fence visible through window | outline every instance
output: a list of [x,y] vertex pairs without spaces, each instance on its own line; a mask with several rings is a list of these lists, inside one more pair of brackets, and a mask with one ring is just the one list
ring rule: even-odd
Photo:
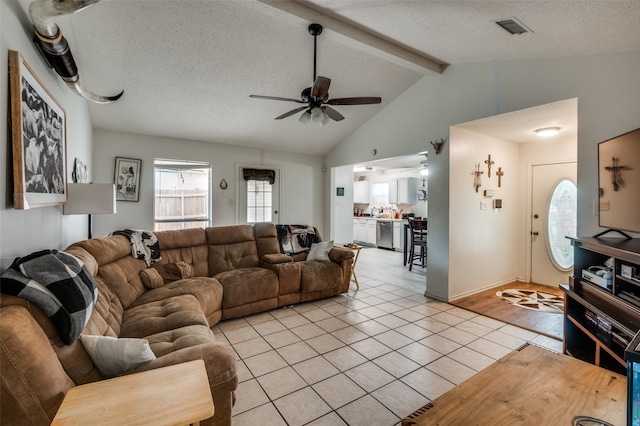
[[175,160],[154,160],[154,231],[206,227],[210,225],[211,192],[211,165],[207,163]]

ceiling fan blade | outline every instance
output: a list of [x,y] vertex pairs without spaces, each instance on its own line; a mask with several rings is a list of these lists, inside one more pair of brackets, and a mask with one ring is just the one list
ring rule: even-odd
[[311,95],[316,98],[323,99],[327,96],[330,84],[331,83],[331,79],[321,76],[317,76],[312,89]]
[[373,104],[377,104],[381,103],[381,97],[351,97],[347,98],[339,98],[331,99],[324,103],[331,105],[358,105]]
[[304,110],[308,108],[307,106],[303,106],[290,111],[279,116],[275,118],[275,120],[279,120],[290,116],[295,114],[300,111]]
[[344,119],[345,117],[336,110],[330,107],[326,106],[322,106],[321,108],[329,117],[335,121],[340,121]]
[[249,95],[249,97],[254,98],[270,100],[287,101],[299,103],[306,103],[299,99],[287,98],[269,96],[257,95]]

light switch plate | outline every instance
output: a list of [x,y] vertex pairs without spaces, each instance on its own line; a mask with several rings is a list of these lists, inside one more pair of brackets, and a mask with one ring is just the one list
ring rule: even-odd
[[481,201],[480,208],[482,210],[486,210],[488,209],[488,205],[486,201],[482,200],[484,201]]

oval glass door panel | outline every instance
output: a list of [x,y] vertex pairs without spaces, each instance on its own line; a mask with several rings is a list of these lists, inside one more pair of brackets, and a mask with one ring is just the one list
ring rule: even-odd
[[574,263],[574,251],[570,240],[565,236],[576,236],[577,228],[577,187],[570,179],[563,179],[557,183],[553,190],[549,205],[549,210],[547,228],[547,237],[548,247],[552,260],[556,267],[562,270],[568,270],[572,268]]

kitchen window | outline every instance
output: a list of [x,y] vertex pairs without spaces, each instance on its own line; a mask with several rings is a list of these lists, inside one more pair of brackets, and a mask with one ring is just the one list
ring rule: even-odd
[[389,205],[389,182],[375,182],[372,184],[371,201],[371,205],[375,207],[383,207]]

